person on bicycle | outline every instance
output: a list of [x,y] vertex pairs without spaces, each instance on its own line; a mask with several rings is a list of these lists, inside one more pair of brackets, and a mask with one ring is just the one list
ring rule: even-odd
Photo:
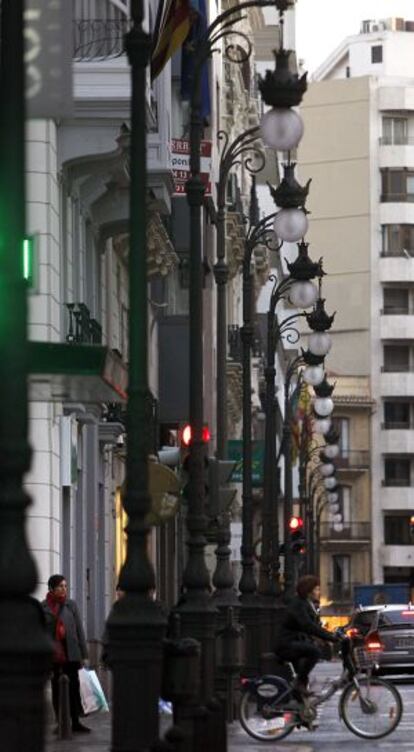
[[320,581],[315,575],[305,575],[299,579],[296,590],[297,594],[289,603],[279,626],[277,642],[275,651],[278,657],[293,664],[297,675],[294,685],[301,695],[307,695],[309,675],[314,666],[322,657],[322,652],[316,644],[313,638],[318,638],[328,642],[336,642],[340,639],[335,635],[322,627],[317,609],[320,598]]

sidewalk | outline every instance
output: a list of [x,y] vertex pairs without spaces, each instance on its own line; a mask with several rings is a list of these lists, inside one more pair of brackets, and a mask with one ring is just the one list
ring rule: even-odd
[[[74,734],[71,740],[58,740],[52,733],[53,727],[49,727],[47,737],[46,752],[106,752],[110,750],[111,725],[111,717],[109,713],[100,713],[81,720],[91,729],[91,734],[83,735]],[[239,750],[247,752],[264,752],[265,744],[256,742],[244,733],[239,724],[236,722],[228,726],[228,752],[238,752]],[[271,752],[312,752],[312,746],[306,744],[287,741],[277,745],[272,743]],[[164,733],[170,724],[170,716],[162,716],[161,723],[161,728]]]

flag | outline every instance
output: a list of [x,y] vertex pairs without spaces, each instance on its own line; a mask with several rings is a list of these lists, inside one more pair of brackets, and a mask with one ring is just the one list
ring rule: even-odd
[[291,412],[292,418],[291,422],[292,448],[292,462],[295,463],[297,459],[302,437],[308,443],[312,437],[312,431],[310,413],[311,401],[311,397],[308,386],[302,382],[292,395],[291,408]]
[[156,30],[156,40],[152,54],[151,65],[151,76],[153,80],[159,75],[168,61],[183,44],[189,33],[191,24],[190,17],[190,0],[166,0],[164,8],[162,5],[162,0],[160,0],[157,22],[158,34]]
[[[185,102],[191,99],[192,90],[194,75],[194,54],[200,41],[205,34],[207,27],[207,16],[205,0],[192,0],[190,13],[191,21],[191,28],[182,48],[181,83],[181,97]],[[203,66],[201,77],[201,114],[204,121],[208,121],[211,111],[208,63],[206,62]]]

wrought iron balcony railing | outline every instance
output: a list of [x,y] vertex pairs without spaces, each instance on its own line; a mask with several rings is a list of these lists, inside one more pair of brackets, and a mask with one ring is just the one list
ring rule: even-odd
[[75,20],[73,23],[73,59],[78,62],[83,62],[109,59],[121,56],[124,52],[124,37],[129,27],[130,22],[128,18],[124,16],[117,19],[89,19]]
[[320,526],[320,537],[321,541],[325,541],[329,540],[336,541],[356,541],[369,540],[371,536],[371,526],[369,522],[344,522],[335,529],[335,525],[332,523],[327,523],[323,522]]
[[82,303],[68,303],[66,305],[69,315],[68,329],[66,339],[67,343],[80,344],[102,344],[102,327],[96,319],[92,318],[88,307]]
[[362,583],[356,582],[337,582],[333,583],[328,583],[328,599],[339,602],[350,603],[353,601],[353,596],[354,586]]

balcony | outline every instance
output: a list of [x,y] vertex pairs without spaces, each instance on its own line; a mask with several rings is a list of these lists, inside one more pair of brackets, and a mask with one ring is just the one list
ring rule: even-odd
[[82,303],[71,303],[66,305],[69,317],[66,341],[70,344],[102,344],[102,328],[96,319],[92,318],[88,307]]
[[402,397],[414,394],[414,371],[390,371],[382,370],[381,377],[381,395],[384,397]]
[[380,168],[402,168],[414,166],[414,138],[408,136],[404,136],[397,139],[382,137],[379,140],[380,147],[379,152],[379,164]]
[[395,308],[391,314],[387,308],[385,313],[383,313],[380,320],[380,337],[384,340],[398,339],[399,340],[406,339],[410,340],[414,339],[414,315],[406,313],[406,309],[399,309]]
[[411,513],[413,508],[413,501],[414,487],[408,485],[404,487],[398,486],[386,486],[382,485],[380,492],[381,498],[380,502],[382,510],[393,510],[397,509]]
[[87,62],[105,60],[121,56],[124,51],[124,36],[129,27],[129,18],[128,3],[124,0],[89,0],[89,2],[83,2],[80,9],[78,3],[74,3],[73,40],[73,57],[76,62]]
[[328,583],[328,596],[329,600],[338,601],[336,602],[353,603],[353,598],[354,586],[362,584],[358,582],[339,582],[337,583]]
[[402,251],[397,255],[394,253],[383,253],[380,258],[379,265],[380,282],[384,283],[391,282],[414,282],[414,250],[408,249],[406,251]]
[[[414,224],[414,204],[399,196],[402,194],[389,194],[388,192],[386,199],[379,205],[380,225],[399,224]],[[407,194],[403,194],[406,197]]]
[[364,541],[370,540],[371,534],[371,526],[369,522],[343,522],[343,530],[335,530],[333,524],[323,522],[320,526],[320,541]]
[[385,454],[397,455],[402,454],[414,454],[414,430],[405,424],[393,424],[385,423],[382,427],[383,429],[381,433],[381,452]]
[[335,464],[338,470],[349,470],[356,471],[365,470],[370,467],[370,452],[367,450],[343,450],[341,455],[335,459]]

